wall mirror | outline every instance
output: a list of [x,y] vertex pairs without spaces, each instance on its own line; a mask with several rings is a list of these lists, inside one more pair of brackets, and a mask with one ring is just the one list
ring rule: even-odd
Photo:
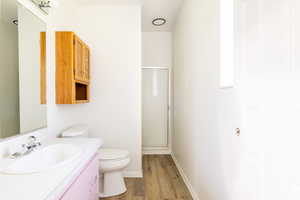
[[0,92],[1,96],[0,103],[0,139],[30,132],[47,126],[46,88],[46,23],[36,16],[31,11],[24,7],[15,0],[0,0],[0,66],[1,70],[0,77]]

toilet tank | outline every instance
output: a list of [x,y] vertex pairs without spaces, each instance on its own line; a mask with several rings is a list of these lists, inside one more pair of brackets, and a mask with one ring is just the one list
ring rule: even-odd
[[84,138],[88,137],[88,127],[85,125],[77,125],[73,126],[65,130],[61,133],[61,137],[66,138]]

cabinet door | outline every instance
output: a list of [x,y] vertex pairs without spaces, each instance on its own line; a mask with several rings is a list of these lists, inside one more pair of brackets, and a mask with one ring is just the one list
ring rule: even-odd
[[84,74],[84,50],[85,46],[83,42],[76,36],[74,38],[74,70],[75,80],[81,81],[85,81]]
[[89,82],[90,78],[90,52],[88,46],[86,46],[85,44],[83,53],[84,65],[83,69],[84,71],[84,81]]
[[99,177],[98,172],[99,168],[98,161],[98,157],[96,156],[93,160],[80,175],[66,192],[60,199],[61,200],[98,200],[99,188]]

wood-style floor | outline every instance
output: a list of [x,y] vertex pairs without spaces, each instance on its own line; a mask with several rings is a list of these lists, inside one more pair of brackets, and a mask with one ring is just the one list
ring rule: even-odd
[[144,177],[139,179],[140,178],[129,178],[125,179],[128,191],[124,194],[116,197],[108,198],[103,198],[100,200],[192,200],[192,198],[178,171],[172,158],[168,155],[144,155],[143,158],[143,169]]

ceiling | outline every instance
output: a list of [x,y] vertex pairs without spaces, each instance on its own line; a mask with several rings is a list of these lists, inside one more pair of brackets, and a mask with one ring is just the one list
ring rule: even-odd
[[[159,31],[172,31],[173,26],[180,7],[183,0],[78,0],[76,1],[82,4],[102,4],[119,5],[123,5],[142,4],[142,31],[146,32]],[[5,20],[10,21],[17,18],[16,0],[0,0],[0,17]],[[152,25],[152,20],[157,17],[164,18],[168,21],[166,24],[160,27]]]
[[[146,32],[159,31],[172,31],[172,28],[180,7],[183,0],[75,0],[78,2],[85,5],[92,4],[99,4],[120,5],[124,5],[141,4],[142,6],[142,31]],[[152,20],[157,17],[161,17],[166,19],[167,23],[163,26],[159,27],[152,25]]]
[[[141,0],[142,4],[142,31],[146,32],[159,31],[172,31],[173,26],[180,8],[181,4],[183,0]],[[166,24],[160,27],[159,27],[152,25],[152,20],[157,17],[164,18],[168,21],[167,22]]]

